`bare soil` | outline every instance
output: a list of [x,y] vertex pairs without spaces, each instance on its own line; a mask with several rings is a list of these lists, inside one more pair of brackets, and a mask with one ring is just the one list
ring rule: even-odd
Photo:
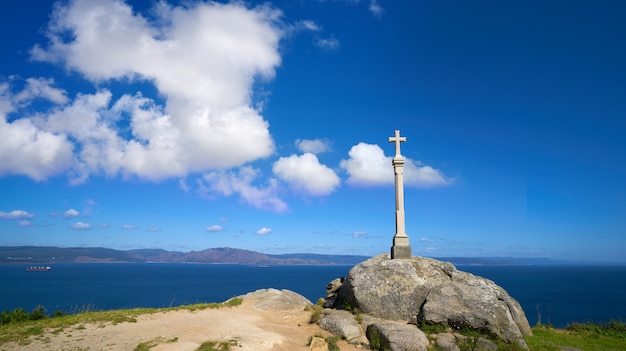
[[[116,324],[106,323],[80,324],[69,327],[60,332],[48,331],[42,335],[18,342],[6,343],[0,346],[0,350],[33,351],[49,350],[60,351],[96,350],[109,351],[131,351],[136,349],[141,343],[155,345],[148,349],[152,351],[195,351],[206,341],[232,341],[231,351],[289,351],[308,350],[307,343],[310,337],[317,334],[329,335],[315,324],[308,324],[311,313],[301,308],[296,308],[289,310],[271,310],[255,308],[254,300],[245,299],[241,306],[234,307],[191,311],[179,310],[137,316],[137,322],[127,322]],[[363,348],[340,341],[339,346],[342,351],[360,350]]]

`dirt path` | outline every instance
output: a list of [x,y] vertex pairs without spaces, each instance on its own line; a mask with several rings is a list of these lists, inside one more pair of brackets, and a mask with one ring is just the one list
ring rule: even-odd
[[[301,307],[279,310],[268,308],[255,299],[245,298],[243,304],[237,307],[199,310],[191,312],[187,310],[178,310],[138,316],[136,323],[103,324],[82,324],[73,326],[55,334],[50,331],[41,336],[30,338],[30,343],[23,345],[16,343],[7,343],[0,346],[0,350],[33,351],[49,350],[68,351],[99,351],[132,351],[141,343],[151,342],[156,345],[150,351],[194,351],[205,341],[232,341],[237,344],[230,349],[240,351],[289,351],[308,350],[306,344],[310,336],[317,334],[328,334],[315,325],[308,324],[311,315]],[[340,342],[341,351],[361,350],[355,346]]]

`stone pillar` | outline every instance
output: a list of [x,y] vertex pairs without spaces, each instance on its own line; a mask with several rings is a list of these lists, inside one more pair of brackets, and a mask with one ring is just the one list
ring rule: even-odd
[[400,142],[406,142],[406,137],[400,137],[400,133],[397,129],[395,132],[395,136],[389,138],[389,142],[395,142],[396,146],[396,154],[392,160],[392,164],[394,168],[395,180],[395,186],[396,212],[395,216],[396,222],[396,232],[393,239],[393,245],[391,248],[391,259],[412,258],[412,250],[409,244],[409,238],[405,231],[405,218],[404,205],[403,182],[403,175],[404,159],[400,153]]

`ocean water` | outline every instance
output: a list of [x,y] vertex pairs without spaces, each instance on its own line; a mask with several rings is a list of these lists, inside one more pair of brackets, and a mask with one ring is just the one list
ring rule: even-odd
[[[88,308],[102,310],[139,307],[165,307],[207,302],[222,302],[229,298],[262,288],[288,289],[303,295],[313,302],[325,295],[325,286],[334,278],[346,276],[351,266],[265,266],[233,265],[159,264],[82,264],[67,263],[53,265],[51,271],[41,272],[27,272],[24,265],[0,265],[0,311],[22,308],[31,311],[40,304],[50,312],[61,310],[74,313]],[[557,327],[563,327],[572,322],[604,322],[613,319],[626,321],[626,266],[458,266],[457,268],[492,280],[502,287],[521,304],[531,325],[537,324],[540,310],[542,324],[550,323]]]

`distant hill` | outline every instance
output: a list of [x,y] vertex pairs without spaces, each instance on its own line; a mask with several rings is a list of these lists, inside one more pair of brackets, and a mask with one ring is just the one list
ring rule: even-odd
[[272,255],[246,250],[230,248],[212,248],[200,251],[182,252],[157,249],[119,250],[96,247],[92,248],[71,248],[28,246],[0,247],[0,263],[50,264],[57,262],[146,262],[179,263],[224,264],[299,265],[354,265],[370,257],[362,256],[323,255],[304,254]]
[[[157,249],[118,250],[98,247],[84,248],[71,248],[28,246],[0,246],[0,263],[49,264],[59,262],[143,262],[176,263],[277,265],[355,265],[369,258],[368,256],[350,255],[329,255],[304,253],[272,255],[247,250],[231,248],[211,248],[200,251],[182,252]],[[557,261],[546,258],[479,257],[436,257],[435,259],[450,262],[458,266],[469,265],[482,265],[486,266],[507,265],[539,265],[566,264],[572,262]]]

